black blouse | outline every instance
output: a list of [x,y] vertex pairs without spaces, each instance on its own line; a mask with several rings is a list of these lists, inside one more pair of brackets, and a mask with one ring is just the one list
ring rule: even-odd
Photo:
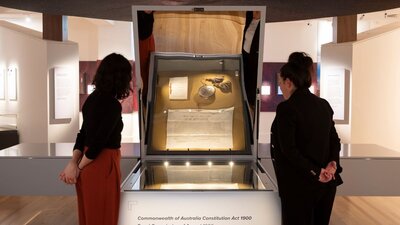
[[89,147],[85,154],[88,159],[95,159],[104,148],[111,148],[116,149],[120,148],[121,142],[121,132],[123,128],[123,124],[121,115],[122,109],[120,102],[113,96],[107,93],[103,93],[95,90],[87,99],[84,104],[82,109],[83,119],[83,123],[79,133],[78,132],[74,148],[83,152],[85,146]]

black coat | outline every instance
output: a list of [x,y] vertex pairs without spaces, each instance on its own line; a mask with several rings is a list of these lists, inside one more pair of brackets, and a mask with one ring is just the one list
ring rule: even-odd
[[[277,108],[276,115],[271,128],[271,154],[273,161],[280,194],[295,188],[302,190],[314,190],[325,186],[340,185],[342,180],[339,174],[342,170],[339,160],[340,144],[340,140],[335,129],[333,119],[333,111],[327,101],[312,94],[307,88],[302,89],[297,89],[288,100],[280,103]],[[318,181],[321,168],[325,168],[329,162],[333,160],[337,162],[337,170],[335,176],[336,179],[324,184]]]

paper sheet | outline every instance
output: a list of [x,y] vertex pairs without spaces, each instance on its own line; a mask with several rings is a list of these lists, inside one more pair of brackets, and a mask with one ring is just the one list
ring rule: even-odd
[[169,78],[169,99],[172,100],[186,100],[188,97],[188,78],[187,76],[185,77],[173,77]]
[[215,110],[193,109],[184,109],[168,110],[167,129],[167,134],[166,149],[172,149],[229,149],[233,147],[232,134],[233,113],[234,107]]

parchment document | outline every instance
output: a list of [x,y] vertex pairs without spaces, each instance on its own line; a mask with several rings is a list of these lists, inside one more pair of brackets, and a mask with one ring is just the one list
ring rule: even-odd
[[233,147],[232,134],[233,112],[235,107],[215,110],[193,109],[184,109],[168,110],[167,129],[167,134],[166,149],[229,149]]
[[186,100],[188,97],[188,78],[187,76],[185,77],[173,77],[169,78],[169,99],[172,100]]

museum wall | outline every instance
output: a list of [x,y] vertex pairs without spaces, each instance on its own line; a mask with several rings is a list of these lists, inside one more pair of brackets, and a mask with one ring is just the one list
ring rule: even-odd
[[96,61],[98,58],[98,50],[99,46],[98,37],[98,28],[90,21],[83,18],[73,17],[68,17],[68,40],[74,41],[74,42],[78,43],[79,47],[79,61]]
[[[132,22],[125,22],[101,20],[92,19],[88,20],[84,18],[73,17],[69,17],[68,39],[79,44],[80,76],[84,73],[90,73],[87,77],[93,77],[98,64],[102,58],[111,53],[116,52],[123,55],[130,60],[134,60],[133,51],[133,41]],[[137,113],[132,113],[132,108],[136,104],[133,97],[129,97],[123,104],[124,111],[130,113],[123,113],[122,118],[124,123],[124,127],[122,133],[122,142],[131,142],[138,141],[138,132]],[[87,95],[80,91],[81,104],[82,104]],[[79,123],[82,124],[82,116],[80,112],[80,118]],[[91,83],[91,79],[85,82],[87,83]]]
[[[264,52],[263,58],[264,64],[264,68],[272,67],[276,63],[286,62],[291,52],[298,51],[308,52],[315,62],[317,61],[318,47],[317,49],[318,37],[318,22],[314,21],[296,21],[294,22],[272,23],[265,23],[265,29]],[[270,128],[276,112],[262,112],[260,116],[260,122],[259,141],[265,143],[270,143]],[[263,77],[274,76],[274,74],[266,74],[264,69]],[[277,98],[269,96],[264,97],[261,98]]]
[[265,25],[264,55],[263,58],[264,62],[286,62],[291,52],[298,51],[303,51],[308,53],[312,57],[314,61],[317,61],[318,44],[318,27],[319,25],[317,21],[297,21],[293,22],[267,23]]
[[[347,70],[352,71],[352,61],[353,57],[352,50],[352,43],[343,43],[339,44],[329,43],[330,44],[323,45],[321,49],[321,84],[322,82],[321,88],[321,92],[324,92],[324,86],[325,78],[324,74],[325,74],[330,70],[338,68]],[[350,117],[348,124],[336,124],[336,128],[342,143],[351,143],[351,132],[350,130],[352,121]],[[351,100],[352,98],[350,97],[350,105],[352,104]],[[351,84],[350,86],[350,95],[351,96]],[[350,76],[350,81],[351,79],[352,73]],[[351,116],[351,107],[350,109],[350,114]]]
[[[68,58],[76,61],[78,57],[77,44],[70,44],[72,48],[75,48],[75,57],[70,51],[69,47],[66,49],[56,47],[41,38],[41,33],[30,30],[4,22],[0,23],[0,64],[5,68],[15,68],[17,72],[17,100],[0,100],[1,113],[6,114],[15,114],[17,117],[17,127],[20,138],[20,142],[28,142],[32,143],[47,142],[54,138],[59,141],[67,142],[72,140],[70,134],[72,128],[76,129],[78,125],[73,125],[72,123],[77,123],[77,118],[72,118],[71,125],[52,127],[50,131],[55,133],[50,136],[49,118],[48,69],[57,63],[57,59],[64,58]],[[49,57],[53,58],[48,61]]]
[[382,32],[369,37],[355,43],[353,47],[353,70],[352,113],[351,136],[352,143],[374,143],[395,150],[400,151],[400,141],[399,137],[400,131],[400,69],[399,65],[400,59],[400,26],[382,33]]
[[[400,105],[399,101],[400,97],[400,68],[398,67],[400,56],[400,25],[394,26],[390,25],[387,30],[383,27],[378,30],[371,30],[366,33],[359,34],[359,41],[352,43],[333,44],[332,43],[322,46],[321,60],[321,83],[324,83],[326,71],[332,68],[337,68],[348,69],[350,72],[350,97],[349,124],[337,124],[336,127],[343,143],[352,143],[357,144],[362,143],[375,144],[383,146],[400,152],[400,142],[398,135],[400,132]],[[324,88],[322,84],[321,91]]]
[[98,59],[102,59],[110,53],[115,52],[123,55],[129,60],[134,60],[133,40],[132,23],[128,22],[112,21],[111,24],[107,24],[99,26],[98,33]]
[[[73,131],[79,131],[79,91],[78,87],[79,79],[79,57],[78,46],[76,43],[72,42],[45,41],[47,49],[47,69],[49,86],[48,91],[49,95],[51,96],[53,85],[51,85],[51,76],[54,76],[52,70],[57,67],[69,69],[71,86],[69,91],[71,94],[70,98],[72,99],[71,104],[66,107],[72,108],[70,122],[54,123],[50,122],[48,126],[48,143],[72,142],[75,141],[76,136],[76,132]],[[54,106],[52,97],[47,100],[49,101],[48,108],[50,112]],[[51,112],[49,118],[52,118]]]
[[21,33],[24,31],[17,31],[12,29],[12,27],[6,27],[3,23],[0,26],[0,62],[5,68],[14,67],[17,69],[17,80],[18,85],[17,92],[17,101],[0,100],[2,104],[1,110],[6,114],[17,114],[17,127],[20,137],[20,142],[47,141],[48,136],[47,132],[47,101],[41,99],[47,99],[47,83],[46,76],[42,73],[47,70],[45,65],[46,55],[45,43],[36,36],[29,34]]
[[124,55],[127,59],[134,60],[133,51],[133,40],[132,23],[128,22],[88,19],[76,17],[68,17],[68,40],[70,40],[79,43],[79,61],[94,61],[101,60],[110,53],[115,52]]

